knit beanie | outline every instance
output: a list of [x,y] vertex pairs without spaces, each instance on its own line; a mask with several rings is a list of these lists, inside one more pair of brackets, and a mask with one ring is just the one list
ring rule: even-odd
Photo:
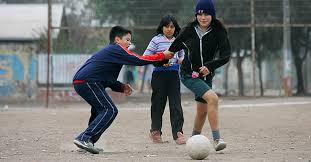
[[215,18],[216,17],[216,13],[214,5],[212,1],[213,0],[198,0],[195,8],[195,14],[206,13],[210,15]]

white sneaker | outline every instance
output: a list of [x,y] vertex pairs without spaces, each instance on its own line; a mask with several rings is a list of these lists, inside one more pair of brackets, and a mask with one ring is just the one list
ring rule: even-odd
[[224,139],[217,139],[219,140],[214,140],[214,146],[216,151],[220,151],[226,148],[227,143],[222,140]]
[[94,142],[93,144],[94,148],[98,150],[99,152],[103,152],[104,150],[105,149],[95,146]]
[[78,140],[79,139],[75,139],[74,142],[74,144],[78,147],[87,151],[94,154],[99,154],[100,151],[95,148],[91,142]]

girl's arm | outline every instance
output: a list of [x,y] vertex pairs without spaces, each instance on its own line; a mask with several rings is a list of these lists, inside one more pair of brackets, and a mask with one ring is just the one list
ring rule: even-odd
[[184,47],[183,41],[184,43],[186,36],[187,38],[187,30],[189,30],[189,27],[186,27],[182,29],[180,33],[176,38],[171,45],[168,50],[169,51],[174,53],[183,49]]
[[219,54],[219,58],[216,59],[212,61],[205,62],[204,64],[208,69],[211,73],[212,72],[218,68],[222,66],[228,62],[229,62],[231,54],[231,48],[229,40],[227,36],[227,32],[224,30],[223,30],[219,33],[218,46]]

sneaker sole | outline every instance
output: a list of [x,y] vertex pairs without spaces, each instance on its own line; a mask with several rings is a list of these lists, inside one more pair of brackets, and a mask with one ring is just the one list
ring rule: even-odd
[[186,143],[187,142],[182,142],[180,143],[175,141],[176,144],[179,145],[185,145]]
[[87,147],[80,142],[81,141],[75,140],[74,139],[74,144],[78,147],[87,151],[93,154],[99,154],[99,151],[97,150],[95,150],[91,148]]
[[226,148],[226,143],[221,143],[216,147],[215,148],[216,151],[220,151]]
[[95,150],[96,148],[99,152],[103,152],[104,150],[101,148],[99,148],[95,147]]
[[176,139],[175,142],[177,145],[182,145],[186,144],[186,140],[182,141],[179,141],[179,143]]

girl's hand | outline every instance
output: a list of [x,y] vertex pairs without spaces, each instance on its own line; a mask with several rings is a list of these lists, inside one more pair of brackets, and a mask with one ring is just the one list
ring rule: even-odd
[[178,59],[178,64],[182,64],[183,60],[184,59]]
[[124,92],[123,93],[127,96],[131,95],[133,91],[133,89],[129,84],[125,84],[124,87]]
[[203,77],[207,76],[210,72],[208,68],[205,66],[203,66],[198,69],[200,70],[199,73],[203,74]]

